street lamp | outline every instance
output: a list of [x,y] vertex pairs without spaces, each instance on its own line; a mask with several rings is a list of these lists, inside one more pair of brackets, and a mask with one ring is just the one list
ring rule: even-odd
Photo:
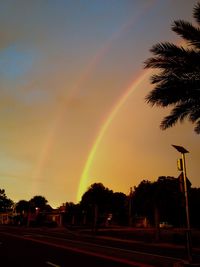
[[187,249],[188,257],[189,261],[192,261],[191,244],[191,236],[190,221],[189,214],[188,197],[187,180],[186,170],[185,155],[185,154],[190,152],[186,150],[186,149],[180,146],[174,145],[172,145],[177,151],[181,153],[182,157],[182,167],[184,183],[184,188],[185,200],[186,218],[187,228],[186,232],[187,244]]

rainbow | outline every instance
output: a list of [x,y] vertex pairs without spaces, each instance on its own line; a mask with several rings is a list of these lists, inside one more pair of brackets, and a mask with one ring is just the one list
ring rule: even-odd
[[53,148],[54,142],[56,138],[57,133],[62,126],[62,122],[63,122],[66,110],[66,103],[71,101],[80,91],[84,83],[91,77],[93,72],[95,68],[104,56],[108,53],[112,46],[114,42],[136,22],[139,18],[142,13],[142,11],[140,15],[138,12],[137,16],[132,19],[127,20],[117,31],[113,33],[109,39],[100,48],[97,53],[92,56],[85,69],[78,78],[74,85],[70,89],[65,101],[64,101],[63,105],[60,106],[55,114],[51,124],[49,128],[50,128],[46,137],[45,138],[44,144],[40,151],[38,161],[37,159],[36,167],[32,175],[35,179],[41,179],[43,171],[48,161],[50,153]]
[[106,132],[111,124],[115,118],[117,114],[128,99],[133,93],[133,92],[137,90],[146,79],[150,77],[152,70],[144,70],[139,76],[138,78],[134,80],[131,84],[126,90],[125,92],[114,105],[104,122],[98,134],[97,135],[90,151],[87,159],[81,176],[77,194],[77,202],[79,202],[80,201],[83,194],[87,188],[87,183],[89,176],[89,171],[92,165],[95,155],[100,144],[100,143],[105,135]]
[[[125,32],[129,30],[145,13],[155,5],[156,0],[151,0],[153,1],[148,2],[141,11],[137,13],[135,17],[125,21],[119,29],[111,35],[107,42],[102,45],[96,54],[92,57],[87,66],[74,85],[70,90],[62,106],[60,106],[52,120],[49,131],[45,139],[44,144],[40,151],[38,159],[36,163],[36,167],[32,174],[33,178],[42,179],[42,174],[50,156],[56,137],[57,133],[62,126],[62,124],[66,110],[66,102],[70,101],[75,95],[79,93],[83,85],[91,76],[95,68],[101,60],[109,51],[112,47],[113,43]],[[112,110],[108,118],[103,125],[100,131],[95,140],[94,144],[91,149],[89,155],[82,173],[80,181],[78,190],[77,199],[79,199],[86,185],[86,178],[90,167],[98,146],[106,131],[111,122],[120,108],[132,92],[128,90],[125,94]],[[133,83],[137,84],[137,81],[133,82]]]

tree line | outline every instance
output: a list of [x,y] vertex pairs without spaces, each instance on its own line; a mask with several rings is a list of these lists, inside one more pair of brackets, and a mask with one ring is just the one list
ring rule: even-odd
[[[161,222],[167,222],[175,227],[186,227],[185,200],[185,196],[183,191],[181,175],[179,178],[161,176],[156,181],[142,180],[138,186],[133,187],[129,195],[119,192],[114,192],[100,183],[93,183],[83,195],[79,204],[67,203],[66,207],[65,222],[73,224],[84,224],[88,223],[92,226],[97,227],[103,225],[103,226],[111,224],[131,226],[136,226],[138,221],[144,218],[147,222],[146,226],[156,227]],[[198,211],[200,203],[200,188],[195,188],[191,187],[191,183],[188,181],[189,206],[191,225],[193,227],[200,228],[200,215]]]
[[[63,224],[67,226],[89,226],[95,230],[99,227],[113,225],[136,226],[139,219],[145,219],[147,223],[146,226],[156,227],[161,222],[167,222],[175,227],[185,227],[186,223],[185,206],[185,200],[184,193],[182,189],[182,184],[181,177],[177,178],[167,176],[161,176],[156,181],[142,180],[138,186],[133,187],[129,194],[127,195],[121,192],[116,192],[106,187],[101,183],[93,183],[83,195],[80,202],[77,204],[70,202],[65,203],[65,207],[62,211],[63,220]],[[27,224],[27,213],[37,213],[41,215],[37,217],[38,221],[42,222],[46,213],[52,212],[52,208],[45,197],[41,196],[36,196],[28,201],[22,200],[14,204],[14,202],[7,197],[3,188],[0,192],[0,212],[5,212],[14,209],[15,213],[18,214],[22,224]],[[188,180],[189,207],[191,226],[198,228],[200,227],[200,215],[198,211],[200,203],[200,188],[193,188]]]

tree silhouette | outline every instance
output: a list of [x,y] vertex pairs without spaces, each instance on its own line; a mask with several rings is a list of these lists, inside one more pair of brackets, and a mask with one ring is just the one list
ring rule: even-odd
[[104,225],[108,222],[107,220],[110,214],[112,222],[125,225],[128,221],[128,204],[127,206],[128,197],[123,193],[119,192],[115,192],[115,193],[111,190],[107,188],[101,183],[93,183],[83,195],[80,204],[81,209],[88,223],[95,225]]
[[21,214],[26,213],[24,212],[28,212],[29,208],[29,202],[25,200],[20,200],[20,201],[16,203],[16,212],[20,213]]
[[163,130],[175,125],[178,121],[182,122],[186,118],[196,125],[194,129],[196,133],[200,134],[200,27],[200,2],[194,7],[193,16],[197,23],[197,27],[186,21],[182,20],[176,20],[172,25],[171,29],[180,36],[181,36],[186,44],[187,48],[184,46],[180,46],[167,42],[158,43],[153,46],[150,51],[155,55],[145,61],[145,68],[149,68],[158,69],[160,72],[151,77],[151,82],[155,87],[146,97],[146,101],[153,106],[155,105],[163,107],[172,106],[171,113],[163,119],[160,126]]
[[93,183],[89,188],[83,195],[80,204],[82,208],[86,213],[87,211],[87,218],[91,221],[93,220],[94,229],[102,220],[106,219],[105,218],[105,214],[109,212],[110,212],[111,204],[111,199],[113,192],[107,188],[101,183]]
[[128,223],[128,202],[129,198],[124,193],[118,192],[116,192],[112,194],[111,204],[111,208],[110,210],[113,216],[113,221],[120,224],[121,225],[126,225],[124,224]]
[[159,221],[166,221],[174,225],[178,226],[184,223],[182,203],[182,194],[179,188],[179,183],[178,178],[161,176],[156,182],[151,182],[147,180],[143,180],[138,186],[134,188],[133,199],[133,210],[135,216],[143,216],[148,218],[150,224],[157,226],[159,223]]
[[189,194],[189,206],[190,216],[190,220],[192,227],[199,228],[200,226],[200,215],[199,211],[200,201],[200,188],[191,188]]
[[63,218],[64,223],[70,225],[79,224],[83,223],[81,221],[81,214],[79,204],[75,204],[72,202],[67,202],[66,204],[66,208]]
[[9,210],[13,205],[13,201],[12,200],[7,198],[6,194],[4,189],[0,189],[0,212],[4,212]]
[[47,208],[47,204],[48,202],[45,197],[41,196],[35,196],[29,201],[31,209],[35,210],[35,208],[39,208],[41,210],[39,211],[43,211]]

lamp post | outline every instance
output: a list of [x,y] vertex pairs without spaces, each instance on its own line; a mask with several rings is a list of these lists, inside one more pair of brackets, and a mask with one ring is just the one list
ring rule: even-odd
[[188,197],[187,180],[186,169],[185,154],[190,152],[186,150],[186,149],[180,146],[174,145],[172,145],[177,151],[181,153],[182,157],[182,169],[183,173],[184,187],[185,203],[186,215],[186,220],[187,228],[186,233],[187,243],[187,247],[188,259],[191,263],[192,260],[191,245],[191,234],[190,223],[189,212]]
[[131,228],[132,224],[132,198],[133,194],[132,187],[130,187],[129,202],[129,225]]

